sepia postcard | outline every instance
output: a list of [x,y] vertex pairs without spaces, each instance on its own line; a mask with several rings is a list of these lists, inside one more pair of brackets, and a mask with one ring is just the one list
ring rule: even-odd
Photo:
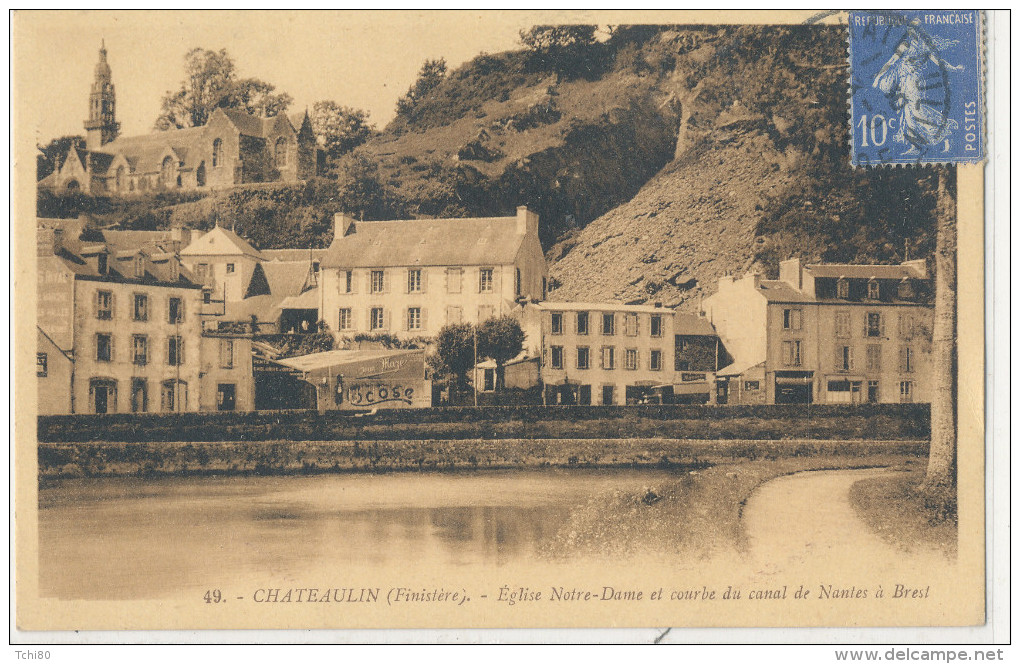
[[985,166],[989,153],[986,15],[977,9],[842,12],[408,11],[19,11],[12,14],[12,89],[15,376],[14,507],[16,628],[27,634],[104,630],[452,628],[945,627],[986,623]]

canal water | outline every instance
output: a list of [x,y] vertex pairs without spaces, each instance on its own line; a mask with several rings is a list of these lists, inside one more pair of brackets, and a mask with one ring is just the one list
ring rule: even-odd
[[225,577],[253,580],[263,578],[306,580],[335,575],[337,569],[473,569],[540,560],[547,563],[545,551],[567,522],[572,510],[609,491],[638,492],[676,477],[666,470],[548,470],[254,477],[77,479],[48,482],[39,490],[39,532],[40,594],[65,599],[147,599],[174,596],[223,584]]

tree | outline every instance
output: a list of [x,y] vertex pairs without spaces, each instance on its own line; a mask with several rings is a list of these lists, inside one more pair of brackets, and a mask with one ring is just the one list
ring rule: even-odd
[[511,316],[505,315],[497,318],[491,318],[482,323],[478,329],[478,353],[479,357],[493,360],[496,365],[496,390],[501,391],[505,385],[505,364],[520,354],[523,349],[525,335],[518,321]]
[[550,26],[546,25],[533,27],[519,32],[521,43],[529,50],[533,66],[541,70],[552,70],[559,76],[575,77],[598,68],[603,64],[593,61],[593,48],[596,44],[595,34],[597,25],[566,25]]
[[337,179],[336,183],[338,208],[359,218],[381,218],[387,208],[387,190],[381,178],[377,164],[361,154],[348,154],[341,159],[336,169]]
[[475,331],[474,326],[468,323],[452,323],[444,326],[439,332],[436,339],[436,358],[437,366],[442,372],[453,376],[458,389],[464,390],[467,385],[467,375],[475,365]]
[[242,109],[252,115],[260,117],[273,117],[286,111],[293,102],[292,96],[284,92],[276,93],[273,85],[254,78],[245,78],[235,82],[229,100],[229,107]]
[[330,99],[314,103],[311,120],[316,136],[322,141],[329,171],[333,171],[341,157],[364,143],[376,133],[374,127],[368,123],[369,114],[365,111],[341,105]]
[[41,179],[49,175],[59,167],[72,146],[85,144],[85,138],[79,135],[73,136],[63,136],[52,140],[44,146],[36,146],[41,154],[37,154],[37,179]]
[[287,110],[292,100],[286,93],[274,93],[275,86],[255,78],[237,79],[234,62],[225,49],[216,51],[193,48],[185,56],[185,77],[177,91],[167,91],[163,98],[161,112],[155,123],[156,130],[178,129],[205,125],[216,108],[239,108],[257,116],[270,117]]
[[418,77],[404,96],[398,99],[397,106],[397,115],[408,117],[423,98],[444,80],[447,72],[447,65],[444,57],[436,60],[425,60],[419,72]]
[[957,312],[957,234],[955,196],[950,193],[950,168],[944,167],[939,169],[936,212],[937,216],[937,230],[935,260],[935,305],[932,341],[932,362],[933,370],[931,414],[931,438],[928,467],[922,490],[930,496],[938,497],[955,490],[957,463],[956,334]]

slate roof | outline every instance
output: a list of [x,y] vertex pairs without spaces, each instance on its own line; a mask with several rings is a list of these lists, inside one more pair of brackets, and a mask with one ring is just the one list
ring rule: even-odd
[[203,152],[206,130],[204,126],[156,132],[143,135],[119,137],[114,141],[103,146],[98,154],[105,153],[112,157],[96,172],[103,173],[108,169],[114,155],[123,154],[133,173],[151,173],[160,171],[163,157],[168,149],[172,150],[179,160],[184,162],[184,169],[197,168],[198,164],[193,162]]
[[677,313],[674,317],[674,334],[697,336],[717,336],[717,332],[711,322],[705,317],[693,314]]
[[234,125],[240,133],[254,137],[264,137],[264,125],[262,119],[251,115],[243,111],[236,109],[229,109],[223,108],[222,111]]
[[762,280],[760,283],[760,291],[767,301],[772,302],[790,302],[794,303],[801,302],[814,302],[815,298],[811,295],[801,292],[785,282],[777,280]]
[[304,261],[307,267],[309,259],[321,261],[327,250],[323,249],[264,249],[260,251],[264,259],[268,261],[276,261],[289,262]]
[[663,307],[657,307],[653,305],[633,305],[611,302],[567,302],[543,301],[533,305],[541,309],[552,311],[583,311],[608,312],[645,313],[668,315],[673,315],[674,309]]
[[804,269],[817,278],[833,278],[892,279],[899,280],[904,278],[923,279],[927,278],[927,274],[917,265],[909,264],[887,265],[862,265],[840,264],[820,264],[816,265],[806,265]]
[[265,262],[261,265],[270,288],[270,292],[274,297],[281,298],[300,295],[307,285],[309,266],[308,262]]
[[517,234],[517,217],[496,217],[492,218],[467,218],[356,222],[347,235],[335,239],[327,250],[322,262],[323,267],[344,269],[370,267],[405,266],[454,266],[510,264],[515,259],[524,238],[524,234]]

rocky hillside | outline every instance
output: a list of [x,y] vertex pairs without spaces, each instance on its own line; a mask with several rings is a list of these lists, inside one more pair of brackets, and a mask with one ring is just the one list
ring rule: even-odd
[[701,296],[714,292],[719,276],[753,269],[775,276],[781,259],[796,255],[811,260],[850,262],[887,262],[928,255],[932,247],[933,177],[913,171],[851,170],[846,153],[847,142],[845,45],[837,28],[721,29],[677,65],[660,89],[671,89],[681,114],[676,156],[629,201],[604,214],[551,249],[554,299],[616,299],[628,302],[656,301],[695,310]]

